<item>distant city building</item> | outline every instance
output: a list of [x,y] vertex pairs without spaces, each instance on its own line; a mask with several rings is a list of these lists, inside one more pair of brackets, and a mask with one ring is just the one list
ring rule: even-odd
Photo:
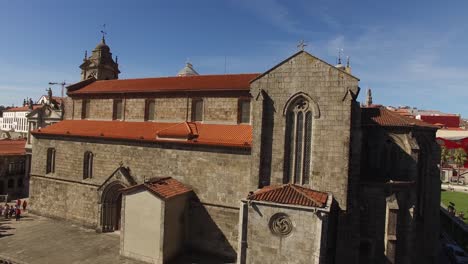
[[0,142],[0,195],[8,195],[8,200],[26,197],[28,196],[29,185],[28,168],[28,164],[24,146],[25,146],[25,140],[23,139],[16,140],[6,139],[2,139]]

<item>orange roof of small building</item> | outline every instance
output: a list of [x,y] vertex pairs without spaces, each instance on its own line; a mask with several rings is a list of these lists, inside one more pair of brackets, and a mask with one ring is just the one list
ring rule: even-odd
[[[191,123],[173,123],[139,122],[105,121],[83,120],[65,120],[41,129],[35,130],[31,133],[34,135],[57,135],[69,137],[81,137],[107,139],[126,140],[149,142],[175,142],[183,144],[221,146],[250,148],[252,141],[252,126],[241,124],[237,125],[213,124]],[[185,135],[183,129],[178,128],[189,125],[191,131],[196,131],[193,138],[179,139],[176,137],[170,138],[172,136]],[[162,138],[157,134],[161,132],[162,135],[167,135],[169,138]]]
[[192,91],[230,91],[243,90],[248,91],[250,88],[250,81],[259,75],[257,72],[252,74],[233,74],[211,75],[182,76],[151,78],[112,80],[101,80],[95,81],[76,90],[69,91],[67,95],[98,94],[133,93],[177,92]]
[[418,127],[423,128],[438,129],[439,127],[422,121],[420,120],[408,117],[389,110],[383,107],[374,107],[361,107],[361,122],[362,126],[373,126],[396,127]]
[[259,190],[248,196],[248,200],[262,201],[275,203],[304,206],[319,207],[325,207],[328,199],[329,195],[328,193],[322,192],[317,191],[300,186],[292,184],[285,184],[283,185],[278,185],[266,186]]
[[1,156],[10,155],[24,155],[26,154],[25,150],[25,146],[26,140],[22,139],[17,140],[5,139],[4,140],[0,140],[0,154]]
[[[26,105],[26,106],[17,107],[11,108],[7,110],[3,111],[6,112],[22,112],[30,110],[29,106]],[[37,105],[33,105],[33,110],[38,109],[43,107],[43,105],[39,105],[41,104]]]
[[126,188],[121,190],[121,192],[125,193],[142,188],[143,188],[153,193],[159,197],[166,200],[167,199],[175,197],[179,195],[187,193],[193,191],[184,185],[180,182],[170,177],[166,177],[164,178],[155,178],[148,181],[142,184],[137,185]]

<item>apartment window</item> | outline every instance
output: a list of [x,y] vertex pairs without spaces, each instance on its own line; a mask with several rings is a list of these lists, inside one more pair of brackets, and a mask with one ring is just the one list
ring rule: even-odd
[[17,187],[21,187],[20,188],[24,186],[23,179],[24,178],[19,178],[17,182]]
[[250,99],[245,99],[241,98],[238,102],[238,123],[250,123]]
[[90,117],[90,101],[88,99],[84,99],[82,102],[82,119],[86,119]]
[[145,120],[148,121],[154,121],[155,119],[155,100],[149,99],[147,99],[145,105]]
[[89,152],[85,152],[84,157],[83,175],[83,179],[88,179],[93,177],[93,153],[88,151]]
[[300,97],[294,101],[289,108],[286,115],[286,129],[285,152],[285,168],[286,178],[285,182],[290,182],[296,184],[309,184],[310,178],[311,154],[312,132],[312,113],[308,101],[304,98]]
[[204,108],[202,99],[193,99],[192,102],[192,121],[203,121],[203,108]]
[[55,171],[55,149],[53,148],[49,148],[47,151],[47,160],[46,173],[54,173]]
[[9,189],[14,188],[14,180],[13,179],[9,179],[7,185]]
[[120,99],[115,99],[113,105],[113,119],[116,120],[122,120],[123,118],[123,101]]

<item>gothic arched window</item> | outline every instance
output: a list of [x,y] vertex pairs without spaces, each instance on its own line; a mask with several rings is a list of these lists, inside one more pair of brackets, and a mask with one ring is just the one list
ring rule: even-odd
[[50,148],[47,150],[46,173],[54,173],[55,171],[55,154],[56,152],[54,148]]
[[85,151],[84,158],[83,175],[83,179],[93,178],[93,153],[89,151],[87,151],[86,153]]
[[286,129],[285,152],[285,183],[304,184],[309,184],[310,178],[311,157],[312,135],[312,125],[313,115],[309,100],[308,100],[301,95],[289,104],[286,113]]

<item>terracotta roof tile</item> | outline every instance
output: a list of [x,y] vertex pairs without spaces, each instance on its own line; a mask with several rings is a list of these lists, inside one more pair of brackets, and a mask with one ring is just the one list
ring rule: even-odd
[[259,75],[257,72],[252,74],[235,74],[213,75],[184,76],[136,79],[110,80],[106,80],[94,81],[80,89],[68,92],[68,95],[93,94],[137,93],[172,92],[195,91],[231,91],[244,90],[248,91],[250,88],[250,81]]
[[127,188],[120,190],[125,193],[130,191],[139,189],[143,188],[155,194],[163,199],[168,199],[192,191],[192,190],[184,185],[180,182],[170,177],[164,178],[155,178],[147,182]]
[[[22,112],[27,111],[29,110],[29,106],[24,106],[20,107],[17,107],[11,108],[7,110],[3,111],[6,112]],[[33,110],[35,110],[43,107],[43,105],[33,105]]]
[[0,140],[0,155],[25,155],[25,145],[26,141],[23,139],[19,140],[15,140],[5,139],[4,140]]
[[82,137],[108,139],[134,140],[148,142],[167,142],[167,140],[157,137],[158,133],[165,134],[169,136],[187,135],[187,125],[192,132],[194,138],[176,140],[177,138],[171,141],[185,144],[206,145],[250,148],[252,141],[252,127],[249,125],[229,125],[213,124],[191,123],[172,123],[138,122],[104,121],[80,120],[66,120],[32,132],[33,135],[55,135],[75,137]]
[[373,126],[396,127],[417,127],[426,128],[437,129],[440,127],[427,123],[420,120],[401,115],[393,111],[388,110],[383,107],[363,107],[361,113],[361,122],[362,126]]
[[262,201],[284,204],[317,207],[323,208],[326,204],[328,199],[328,193],[313,190],[300,186],[292,184],[283,184],[285,185],[268,186],[261,188],[263,189],[258,190],[248,197],[249,200]]
[[198,136],[198,133],[196,123],[188,122],[185,122],[177,124],[161,130],[157,132],[157,138],[160,139],[187,139],[185,140],[192,139]]

